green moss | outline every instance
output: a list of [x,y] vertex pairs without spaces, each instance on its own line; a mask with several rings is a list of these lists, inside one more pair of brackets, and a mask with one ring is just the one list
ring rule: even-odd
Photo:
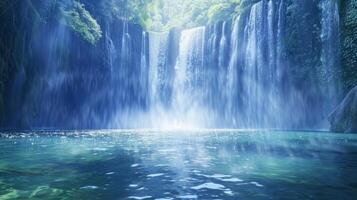
[[75,1],[72,8],[69,10],[62,10],[62,14],[64,19],[64,23],[68,26],[87,41],[92,44],[95,44],[102,36],[102,32],[101,28],[97,22],[91,15],[84,7],[84,5],[76,1]]

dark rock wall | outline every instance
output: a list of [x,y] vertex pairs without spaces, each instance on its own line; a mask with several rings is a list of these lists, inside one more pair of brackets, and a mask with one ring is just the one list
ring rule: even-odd
[[340,5],[341,25],[341,51],[342,77],[343,75],[345,93],[357,85],[357,0],[342,0]]

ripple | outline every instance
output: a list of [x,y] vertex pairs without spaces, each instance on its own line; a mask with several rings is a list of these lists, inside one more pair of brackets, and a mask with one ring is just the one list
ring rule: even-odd
[[160,149],[156,151],[163,153],[174,152],[178,151],[175,149]]
[[206,183],[196,186],[190,188],[192,189],[197,190],[205,189],[218,190],[223,190],[225,189],[225,185],[224,187],[223,185],[210,182]]
[[242,182],[244,181],[238,178],[235,178],[230,175],[220,174],[207,175],[205,174],[197,174],[198,176],[202,176],[208,178],[212,178],[225,182]]
[[105,148],[103,148],[97,147],[90,150],[97,151],[106,151],[109,149]]
[[225,194],[231,196],[233,196],[234,195],[232,191],[231,190],[228,190],[224,191]]
[[196,199],[199,197],[196,195],[184,195],[182,196],[177,196],[177,198],[182,199]]
[[225,182],[242,182],[244,181],[238,178],[228,178],[226,179],[218,179]]
[[132,168],[137,167],[140,165],[138,164],[132,164],[131,167],[134,167]]
[[142,200],[152,198],[152,196],[144,196],[140,197],[136,196],[129,196],[128,199]]
[[208,175],[202,175],[206,177],[219,179],[224,178],[228,178],[232,176],[230,175],[219,174],[215,174],[210,176]]
[[97,186],[93,186],[89,185],[91,186],[84,186],[79,189],[87,189],[92,190],[100,188]]
[[263,185],[257,182],[249,182],[252,184],[258,187],[263,187]]
[[130,184],[129,187],[134,188],[139,186],[136,184]]
[[147,175],[147,177],[152,178],[162,176],[165,174],[163,173],[158,173],[154,174],[151,174]]

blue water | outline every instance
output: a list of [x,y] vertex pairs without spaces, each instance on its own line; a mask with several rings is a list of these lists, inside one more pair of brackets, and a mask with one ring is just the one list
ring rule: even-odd
[[170,131],[97,131],[69,132],[48,132],[2,133],[0,140],[0,199],[163,199],[167,200],[172,199],[357,199],[357,135],[314,132],[241,131],[233,130]]

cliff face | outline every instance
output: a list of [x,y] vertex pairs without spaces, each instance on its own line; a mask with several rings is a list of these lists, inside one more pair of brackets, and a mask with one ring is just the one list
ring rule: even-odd
[[357,0],[340,0],[340,26],[341,30],[340,41],[341,63],[341,74],[342,76],[344,93],[348,93],[344,100],[340,104],[331,114],[329,118],[330,124],[330,130],[336,132],[357,132],[357,114],[356,110],[357,106],[357,86],[356,88],[357,82]]
[[357,0],[342,0],[341,3],[341,51],[342,77],[344,81],[345,92],[349,90],[357,84]]

